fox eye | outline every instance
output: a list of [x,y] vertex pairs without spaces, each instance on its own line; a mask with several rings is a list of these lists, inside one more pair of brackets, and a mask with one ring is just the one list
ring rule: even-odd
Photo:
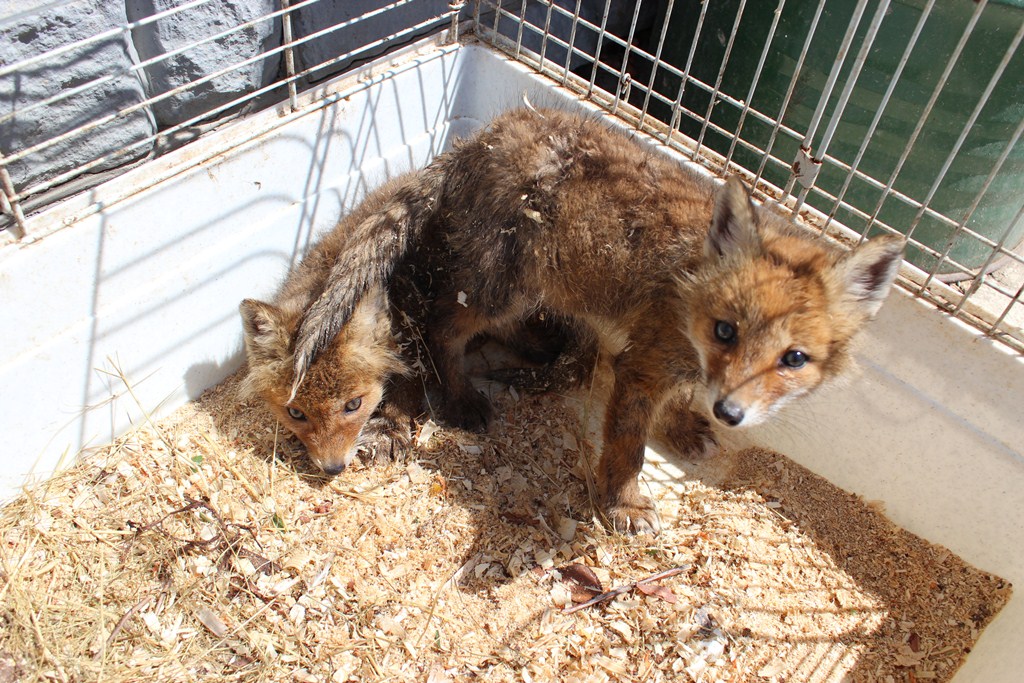
[[781,359],[782,364],[787,367],[793,369],[798,369],[804,366],[809,359],[805,353],[795,349],[791,349],[784,354]]
[[289,416],[293,419],[299,421],[306,421],[306,415],[300,410],[294,407],[288,407],[287,411]]
[[361,397],[357,397],[350,400],[345,404],[344,408],[346,412],[352,412],[358,410],[361,405]]
[[731,344],[737,341],[737,332],[735,326],[728,322],[719,320],[715,323],[714,332],[715,338],[724,343]]

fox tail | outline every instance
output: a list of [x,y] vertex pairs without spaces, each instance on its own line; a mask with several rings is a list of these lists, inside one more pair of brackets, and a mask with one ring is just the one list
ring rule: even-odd
[[416,240],[439,207],[444,177],[443,170],[434,164],[421,171],[408,174],[399,180],[388,198],[379,209],[353,225],[329,274],[323,291],[304,313],[295,338],[292,397],[294,397],[308,370],[321,352],[328,347],[351,318],[357,305],[369,291],[386,285],[397,264]]

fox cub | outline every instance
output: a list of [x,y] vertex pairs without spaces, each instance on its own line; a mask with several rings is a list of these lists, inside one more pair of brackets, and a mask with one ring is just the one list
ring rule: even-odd
[[327,474],[339,474],[351,461],[359,448],[374,446],[381,454],[394,455],[409,447],[411,420],[420,412],[423,394],[421,381],[413,375],[395,337],[403,337],[413,346],[400,311],[392,311],[392,304],[413,310],[417,307],[418,292],[413,275],[401,266],[390,293],[381,285],[362,296],[350,319],[311,367],[298,391],[293,392],[294,337],[308,308],[324,288],[330,269],[344,249],[356,249],[348,240],[351,226],[364,221],[387,205],[402,182],[400,178],[379,188],[314,246],[297,268],[290,274],[272,304],[247,298],[240,305],[248,367],[242,386],[243,393],[261,396],[277,418],[301,440],[314,464]]
[[[427,393],[437,388],[421,332],[428,305],[428,283],[434,276],[435,250],[426,247],[413,249],[395,265],[386,287],[380,283],[358,299],[348,320],[309,368],[301,384],[294,381],[295,338],[301,323],[314,329],[323,323],[314,304],[327,286],[331,270],[340,264],[350,268],[355,258],[371,264],[381,243],[353,230],[402,200],[402,189],[422,182],[413,174],[388,182],[372,193],[316,245],[288,277],[272,304],[247,298],[240,305],[249,368],[241,386],[244,393],[261,397],[280,421],[302,441],[313,463],[329,476],[343,471],[360,449],[370,450],[375,457],[401,456],[411,445],[411,428],[425,407]],[[513,378],[524,389],[565,388],[579,380],[573,361],[562,349],[577,347],[568,324],[544,312],[488,335],[524,360],[541,368],[503,368],[499,375]]]
[[[604,511],[614,529],[657,532],[659,523],[652,501],[641,494],[637,480],[653,418],[682,383],[705,383],[708,411],[717,423],[730,428],[759,424],[787,403],[840,374],[850,363],[850,338],[879,309],[897,274],[903,251],[901,238],[878,237],[846,253],[803,235],[774,213],[754,206],[743,183],[732,177],[719,187],[597,121],[558,111],[523,109],[499,116],[480,132],[436,159],[355,231],[381,245],[371,263],[340,257],[315,308],[317,324],[299,328],[294,359],[297,378],[315,370],[318,354],[329,353],[336,331],[345,329],[415,243],[443,244],[445,266],[431,282],[432,301],[426,320],[427,343],[443,389],[442,418],[468,429],[484,429],[492,409],[467,380],[462,361],[466,342],[479,332],[504,325],[541,305],[591,330],[613,360],[614,383],[603,424],[603,449],[598,468]],[[679,422],[699,428],[708,423],[685,408]],[[694,434],[687,448],[703,448],[705,434]]]

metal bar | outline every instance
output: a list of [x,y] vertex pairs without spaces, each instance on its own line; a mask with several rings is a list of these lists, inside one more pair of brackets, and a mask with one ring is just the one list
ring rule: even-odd
[[[897,190],[891,189],[888,196],[915,210],[924,207],[925,215],[951,227],[955,227],[959,222],[928,206],[924,206],[921,202]],[[886,187],[879,181],[859,170],[854,169],[849,165],[836,158],[826,155],[822,163],[826,163],[842,171],[853,173],[856,177],[875,189]],[[778,163],[784,163],[779,158],[773,157],[771,158]],[[863,213],[864,217],[868,218],[871,214]],[[817,191],[817,185],[812,190]]]
[[526,14],[527,0],[522,0],[518,24],[517,37],[515,55],[517,59],[521,53],[522,45],[522,39],[524,27],[526,23]]
[[[985,280],[986,274],[999,253],[999,249],[993,249],[984,264],[977,269],[977,273],[974,278],[970,286],[953,308],[952,312],[955,316],[960,312],[964,305],[978,290],[984,284],[988,284]],[[1024,217],[1024,203],[1020,208],[1013,219],[1009,222],[998,243],[1000,249],[1004,247],[1013,229]],[[949,251],[947,246],[947,253],[942,254],[944,259]]]
[[540,53],[539,58],[539,69],[543,70],[546,54],[547,43],[550,36],[550,24],[553,11],[554,0],[548,0],[547,9],[545,17],[545,23],[542,36]]
[[447,43],[452,44],[457,43],[459,39],[459,20],[460,14],[466,3],[464,0],[452,0],[449,4],[449,10],[452,12],[451,23],[448,34]]
[[810,146],[824,113],[829,99],[837,81],[846,57],[848,53],[867,4],[867,0],[858,0],[854,13],[849,22],[838,52],[835,57],[825,84],[823,88],[803,141],[805,146]]
[[709,99],[709,104],[704,117],[694,153],[699,155],[703,142],[720,89],[742,17],[746,4],[746,0],[740,0],[735,18],[718,73],[714,87]]
[[493,32],[496,36],[498,32],[499,20],[502,12],[501,5],[502,0],[497,0],[497,4],[495,6],[495,13],[493,27]]
[[641,7],[642,5],[642,0],[636,0],[636,3],[628,34],[626,41],[627,45],[618,77],[618,85],[612,111],[613,115],[617,113],[619,104],[624,92],[627,100],[631,85],[631,75],[627,72],[629,60],[633,47],[633,41]]
[[[51,10],[66,6],[78,0],[54,0],[50,2],[43,2],[36,4],[31,4],[29,9],[18,11],[9,12],[0,18],[0,26],[4,26],[12,24],[27,18],[35,19],[42,14]],[[7,3],[6,9],[9,7],[13,8],[13,3]]]
[[[285,47],[284,56],[286,76],[290,78],[294,76],[295,70],[294,48],[291,46],[294,39],[292,28],[292,14],[288,11],[290,0],[281,0],[281,5],[284,12],[282,19],[283,36]],[[298,110],[297,87],[295,80],[289,80],[288,87],[289,104],[293,112]]]
[[[625,40],[611,33],[605,33],[605,42],[614,43],[624,48],[629,47]],[[558,38],[555,34],[549,34],[548,41],[568,49],[571,43]],[[681,77],[684,72],[663,61],[660,67],[674,75]],[[651,61],[655,60],[653,56],[637,47],[631,46],[632,53]],[[578,24],[596,32],[600,30],[599,26],[591,23],[580,17],[578,20]],[[593,56],[580,48],[572,47],[572,54],[592,60]],[[617,73],[617,70],[604,63],[597,63],[597,67],[613,74]],[[704,84],[698,80],[691,77],[689,80],[710,92],[712,86]],[[537,27],[527,23],[525,28],[540,34],[541,30]],[[506,10],[501,10],[502,14],[516,20],[516,15],[510,13]],[[565,11],[554,5],[553,9],[561,12]],[[565,16],[572,17],[574,16],[565,12]],[[723,101],[728,98],[723,93]],[[501,47],[496,43],[494,47]],[[512,50],[507,51],[512,55]]]
[[591,95],[595,85],[598,67],[601,63],[600,58],[603,45],[606,33],[607,20],[610,12],[611,0],[606,0],[599,31],[593,61],[594,62],[590,79],[586,95],[588,99]]
[[[970,132],[991,95],[1011,59],[1024,38],[1024,21],[1018,31],[988,83],[957,139],[942,165],[925,198],[922,202],[922,207],[915,216],[906,234],[913,234],[923,215],[923,207],[929,205]],[[1009,153],[1009,150],[1004,150],[1004,155]],[[950,239],[956,238],[955,233]]]
[[195,7],[213,2],[216,0],[193,0],[184,4],[159,12],[135,22],[129,22],[110,29],[64,45],[17,62],[0,67],[0,78],[33,66],[39,62],[58,57],[82,47],[86,47],[110,38],[117,37],[125,31],[141,27]]
[[669,125],[663,137],[663,142],[667,143],[677,128],[679,121],[682,100],[692,63],[700,36],[707,9],[709,3],[703,1],[697,24],[685,67],[683,72],[679,90],[673,105]]
[[770,155],[790,102],[797,82],[822,13],[826,0],[820,0],[810,25],[792,76],[778,114],[776,118],[776,123],[769,138],[769,142],[766,146],[766,154],[763,158],[755,175],[754,185],[760,182],[767,159]]
[[[161,94],[141,101],[135,104],[87,123],[12,154],[7,158],[11,162],[20,160],[37,152],[105,125],[126,115],[142,110],[151,104],[158,102],[190,89],[235,70],[255,61],[265,58],[270,52],[247,59],[191,82],[180,86]],[[285,81],[279,81],[274,85],[281,85]]]
[[[670,106],[671,101],[656,91],[650,90],[642,84],[634,83],[640,89],[652,97]],[[547,73],[560,79],[563,77],[563,73],[553,74],[551,68],[541,65],[540,59],[536,59],[536,66],[543,73]],[[568,50],[569,44],[551,33],[548,37],[549,41]],[[598,67],[613,75],[617,75],[619,71],[601,62]],[[588,57],[591,56],[579,48],[573,48],[572,54]],[[710,87],[695,79],[690,80],[697,85],[710,91]],[[648,55],[638,48],[634,48],[634,54],[647,57]],[[616,37],[612,34],[606,34],[609,41],[616,41]],[[494,47],[502,49],[501,43],[493,43]],[[669,64],[662,64],[665,69],[670,70]],[[537,29],[527,24],[527,27]],[[525,61],[521,55],[520,61]],[[580,24],[586,24],[582,20]],[[511,50],[507,51],[511,54]]]
[[[395,1],[362,14],[346,21],[339,22],[319,31],[315,32],[293,42],[294,45],[299,45],[348,27],[356,25],[373,17],[381,15],[403,6],[415,3],[418,0],[395,0]],[[432,23],[443,21],[447,17],[447,12],[424,21],[409,29],[397,32],[386,38],[390,39],[395,36],[411,34],[418,27],[423,27]],[[317,4],[323,0],[305,0],[292,6],[290,10],[294,11],[311,4]],[[369,46],[361,46],[355,50],[351,50],[348,54],[355,54],[364,50]],[[374,41],[374,45],[381,41]]]
[[[160,132],[137,141],[25,190],[21,196],[25,196],[46,190],[117,157],[127,151],[142,147],[162,136],[166,136],[195,124],[202,120],[286,85],[290,81],[300,79],[318,70],[347,59],[401,37],[413,34],[438,22],[436,17],[422,22],[399,32],[361,46],[355,50],[342,54],[296,73],[293,77],[278,80],[266,86],[214,108]],[[172,95],[186,88],[182,87],[124,110],[109,117],[105,117],[104,122],[147,104]],[[66,138],[73,133],[81,132],[84,126],[59,137]],[[251,58],[231,68],[236,68],[254,60]],[[223,71],[210,75],[211,78],[220,75]],[[196,80],[191,86],[209,78]]]
[[[0,125],[18,116],[23,116],[36,110],[41,109],[114,80],[119,77],[134,74],[152,65],[162,62],[196,47],[231,35],[256,24],[269,20],[283,13],[279,11],[243,23],[221,32],[196,41],[185,46],[171,50],[151,59],[136,63],[129,67],[101,77],[78,86],[61,91],[46,99],[0,116]],[[62,50],[53,50],[16,63],[10,67],[14,68],[36,61],[40,58],[49,57]],[[148,22],[139,21],[134,24],[129,24],[123,29],[118,29],[115,33],[120,33]],[[168,11],[160,14],[167,15],[172,13]],[[307,0],[307,4],[318,0]]]
[[[820,165],[822,157],[826,154],[832,138],[842,118],[848,103],[889,6],[889,0],[881,0],[878,6],[859,49],[840,95],[839,101],[833,111],[824,135],[818,145],[818,149],[813,155],[812,159]],[[798,212],[807,196],[809,190],[816,182],[817,174],[812,178],[809,185],[804,187],[797,199],[794,209],[794,213]],[[862,16],[858,16],[855,21],[859,24]]]
[[0,154],[0,184],[3,190],[4,208],[8,210],[14,221],[13,227],[9,229],[15,239],[22,239],[26,234],[26,228],[25,217],[17,197],[13,182],[8,171],[5,159]]
[[728,169],[738,142],[741,138],[741,134],[747,115],[751,108],[751,104],[758,83],[785,4],[785,0],[780,0],[773,14],[773,18],[750,85],[741,112],[725,161],[725,167]]
[[[812,150],[813,139],[822,118],[851,46],[867,4],[867,0],[858,0],[854,13],[850,20],[836,56],[822,91],[801,145],[801,150]],[[787,182],[784,192],[790,195],[797,178],[796,174],[792,174]],[[793,214],[798,211],[802,202],[799,198]],[[813,174],[811,178],[812,183],[817,174]]]
[[[852,171],[856,177],[871,186],[879,189],[884,187],[883,183],[851,167],[841,160],[825,154],[822,162],[848,173]],[[748,115],[769,125],[775,125],[774,133],[776,140],[780,132],[795,141],[801,140],[798,132],[766,116],[755,109],[748,109]],[[737,144],[762,156],[762,171],[765,164],[770,161],[781,169],[788,169],[790,163],[772,155],[742,139],[736,138]],[[926,215],[951,227],[958,225],[956,221],[936,211],[930,207],[925,207]],[[905,194],[892,190],[889,196],[914,209],[920,208],[921,204]],[[634,82],[634,86],[644,89],[647,96],[669,105],[673,104],[668,98],[642,84]],[[720,91],[719,96],[720,103],[727,103],[741,109],[744,103]],[[712,87],[691,76],[688,80],[692,84],[708,92],[712,92]],[[856,208],[844,204],[844,208],[863,218],[869,218],[867,214]],[[730,131],[724,129],[711,122],[708,128],[724,135],[730,135]],[[701,124],[704,120],[694,113],[682,109],[680,114],[684,114]],[[819,190],[816,186],[812,191],[833,202],[837,197]],[[549,40],[563,47],[569,47],[567,43],[552,35]],[[662,67],[676,75],[682,75],[681,71],[666,64]],[[610,73],[619,73],[602,64],[600,66]],[[648,55],[637,48],[635,54]],[[588,56],[577,48],[574,53]],[[660,131],[648,130],[651,134],[659,135]],[[614,34],[608,34],[608,39],[615,40]],[[582,24],[590,26],[585,20],[581,20]],[[692,150],[685,150],[686,154],[691,154]]]
[[[984,288],[1007,298],[1013,298],[1015,290],[1011,290],[996,277],[991,277],[985,274],[983,285]],[[966,307],[976,302],[967,299],[964,303],[963,309],[966,311]],[[1011,252],[1010,252],[1011,255],[1017,256]]]
[[[112,114],[96,119],[88,123],[10,155],[7,159],[9,163],[19,160],[46,148],[104,125],[118,118],[138,111],[150,105],[191,89],[252,63],[284,51],[287,46],[283,45],[246,59],[150,98],[146,99]],[[414,26],[363,46],[303,71],[296,76],[306,75],[314,71],[395,39],[410,35],[444,19],[442,15],[424,21]],[[292,47],[318,38],[382,12],[408,3],[412,0],[402,0],[346,22],[342,22],[292,42]],[[298,77],[288,76],[258,91],[265,92],[296,81]],[[246,101],[252,97],[243,97],[232,102]],[[213,112],[208,112],[199,118],[204,118]],[[223,107],[218,107],[215,111],[223,111]],[[315,2],[320,0],[307,0],[307,2]],[[290,9],[298,9],[298,4]]]
[[[867,130],[853,162],[850,166],[850,171],[845,177],[843,185],[837,197],[837,201],[820,230],[825,235],[830,224],[834,219],[839,206],[855,176],[858,168],[888,105],[905,67],[936,1],[928,0],[912,32],[911,36],[891,77],[870,125]],[[862,236],[866,235],[866,229]]]
[[646,91],[639,121],[639,127],[643,128],[647,114],[651,95],[654,88],[654,84],[656,79],[657,71],[661,64],[661,57],[669,26],[674,5],[674,0],[668,0],[668,4],[666,10],[661,32],[652,64],[650,77],[646,89]]
[[875,223],[885,201],[890,195],[894,184],[911,152],[931,113],[937,100],[940,95],[982,12],[987,4],[987,0],[979,0],[958,42],[948,60],[915,126],[887,182],[865,229],[865,235]]
[[[631,49],[634,55],[639,56],[653,63],[655,57],[634,45],[630,46],[625,39],[619,37],[612,33],[605,32],[605,42],[613,43],[625,49]],[[600,32],[600,26],[589,22],[581,17],[577,18],[571,13],[556,5],[552,5],[553,11],[573,19],[578,19],[578,24],[595,32]],[[665,62],[661,62],[660,67],[672,75],[682,78],[685,72]],[[712,91],[713,87],[691,76],[686,76],[689,82],[708,92]],[[720,102],[727,102],[741,108],[742,102],[720,91],[719,96]],[[558,38],[555,34],[548,35],[550,41],[563,47],[568,47],[570,43]],[[573,47],[573,54],[592,60],[593,56],[579,48]],[[618,71],[603,63],[597,63],[597,67],[614,75]],[[501,14],[518,22],[518,16],[503,9]],[[526,22],[525,28],[540,34],[542,29]],[[752,109],[753,114],[773,123],[774,119],[770,119]],[[657,97],[657,92],[652,95]],[[512,50],[507,51],[512,54]]]
[[568,81],[571,66],[571,62],[574,50],[577,28],[580,21],[581,4],[583,0],[577,0],[571,28],[566,58],[562,80],[562,86],[566,85]]
[[1017,291],[1011,298],[1009,302],[997,319],[988,327],[987,334],[993,335],[997,332],[998,328],[1009,314],[1015,305],[1022,305],[1024,294],[1024,284],[1023,282]]
[[[0,116],[0,125],[18,116],[24,116],[38,109],[42,109],[98,86],[109,82],[121,76],[138,72],[202,45],[227,37],[244,29],[280,16],[285,17],[291,12],[306,6],[318,3],[322,0],[305,0],[288,8],[282,9],[237,25],[184,46],[165,52],[160,55],[81,85],[58,93],[49,98]],[[400,0],[345,22],[340,23],[311,37],[317,37],[325,33],[349,26],[381,13],[413,2],[416,0]],[[287,55],[286,45],[266,52],[263,56],[270,56],[285,50]],[[149,22],[150,18],[133,24],[128,24],[128,28],[139,26]],[[32,58],[18,63],[12,66],[20,66],[36,59]],[[169,10],[153,16],[162,17],[172,14]],[[296,42],[288,41],[295,45],[306,42],[311,38],[306,38]],[[175,12],[185,7],[194,7],[196,3],[175,8]],[[43,56],[52,56],[57,50],[48,52]],[[282,0],[283,5],[291,4],[286,0]]]
[[[268,133],[338,102],[370,89],[394,76],[419,68],[423,62],[419,60],[409,60],[384,73],[379,73],[353,83],[342,89],[329,92],[308,103],[297,112],[282,112],[280,116],[264,117],[258,120],[258,125],[247,125],[231,126],[222,131],[225,142],[215,149],[203,148],[204,155],[175,159],[169,158],[155,160],[149,163],[158,170],[149,174],[150,181],[144,186],[121,187],[122,193],[112,197],[106,196],[89,204],[88,208],[74,212],[76,221],[103,210],[142,191],[156,186],[176,176],[186,169],[223,155],[228,152],[260,138]],[[440,46],[435,53],[429,56],[428,60],[442,58],[458,50],[458,46]],[[275,83],[272,87],[280,87],[280,83]],[[304,74],[300,73],[296,76],[301,78]]]
[[[1019,140],[1024,132],[1024,119],[1022,119],[1011,139],[1005,147],[987,177],[961,222],[949,239],[943,258],[947,256],[957,238],[961,233],[980,203],[994,179],[1001,169],[1013,148]],[[1005,230],[985,261],[978,269],[979,274],[986,273],[1008,240],[1013,230],[1024,214],[1024,204],[1014,218],[1010,221]],[[978,276],[955,307],[954,313],[958,312],[964,303],[980,286],[982,278]]]

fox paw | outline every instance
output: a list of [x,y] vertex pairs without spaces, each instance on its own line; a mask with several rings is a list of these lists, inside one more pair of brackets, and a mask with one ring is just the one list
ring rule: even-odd
[[605,513],[612,528],[618,532],[631,535],[645,533],[656,535],[660,532],[660,522],[653,501],[645,496],[639,496],[629,503],[621,502],[610,506],[606,509]]
[[412,446],[412,435],[409,428],[386,418],[373,418],[366,423],[363,429],[360,442],[360,449],[374,462],[400,461],[406,458]]
[[471,432],[485,432],[492,413],[492,408],[489,399],[471,388],[455,396],[451,396],[444,402],[441,412],[441,420],[450,425]]
[[687,409],[678,412],[664,413],[661,417],[655,431],[655,440],[682,459],[706,459],[718,454],[719,446],[708,418]]

